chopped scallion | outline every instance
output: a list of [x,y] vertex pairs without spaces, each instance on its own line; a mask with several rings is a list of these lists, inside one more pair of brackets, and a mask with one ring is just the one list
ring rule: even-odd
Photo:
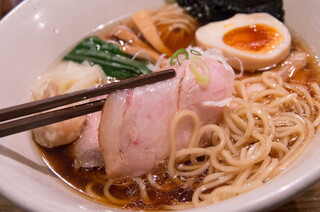
[[209,84],[210,80],[210,75],[209,68],[205,61],[200,57],[196,56],[198,57],[192,57],[190,60],[190,69],[194,77],[198,84],[202,86],[206,86]]
[[184,53],[185,57],[185,59],[189,59],[189,55],[187,50],[183,48],[178,50],[171,56],[170,61],[170,65],[174,65],[173,60],[176,59],[178,64],[181,65],[180,60],[179,62],[179,58],[178,56],[182,53]]

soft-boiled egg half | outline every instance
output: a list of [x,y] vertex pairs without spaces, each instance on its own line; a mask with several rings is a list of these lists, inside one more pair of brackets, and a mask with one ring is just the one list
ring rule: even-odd
[[285,25],[272,16],[266,13],[253,13],[251,14],[238,14],[227,20],[217,22],[213,22],[199,28],[196,32],[196,41],[198,45],[202,47],[217,48],[221,49],[225,57],[229,58],[228,62],[231,66],[237,69],[240,69],[240,64],[238,59],[240,59],[245,70],[252,71],[271,67],[283,60],[289,53],[291,45],[291,36]]

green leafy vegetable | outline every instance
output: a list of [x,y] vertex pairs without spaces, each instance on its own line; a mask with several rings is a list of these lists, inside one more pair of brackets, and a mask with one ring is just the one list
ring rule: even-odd
[[146,64],[140,61],[132,60],[129,55],[123,53],[117,45],[112,43],[107,43],[101,40],[97,37],[88,37],[81,42],[70,52],[62,60],[68,60],[80,63],[84,61],[88,61],[92,65],[99,65],[103,70],[107,76],[114,77],[120,79],[133,77],[142,74],[150,73],[152,71],[147,68]]

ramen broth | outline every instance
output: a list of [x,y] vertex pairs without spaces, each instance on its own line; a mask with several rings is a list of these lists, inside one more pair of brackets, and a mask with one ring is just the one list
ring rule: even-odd
[[[70,145],[50,149],[38,146],[43,158],[49,166],[50,169],[60,178],[69,185],[76,190],[92,200],[115,207],[120,207],[104,199],[103,189],[106,182],[104,168],[85,170],[87,169],[74,169],[74,160],[71,155],[70,150]],[[164,166],[159,166],[155,172],[157,175],[157,181],[168,184],[168,191],[160,191],[147,184],[148,193],[152,199],[152,204],[145,204],[141,199],[138,186],[134,184],[128,187],[124,186],[114,186],[111,189],[112,194],[117,198],[130,200],[130,202],[124,206],[124,208],[142,210],[140,209],[151,210],[159,209],[164,205],[169,205],[172,203],[177,201],[182,202],[186,202],[191,201],[192,195],[194,190],[201,181],[201,179],[205,174],[201,177],[190,187],[186,189],[177,186],[174,181],[170,180],[169,176],[166,172]],[[95,194],[101,197],[93,197],[91,193],[86,193],[86,188],[89,183],[93,183],[92,190]]]

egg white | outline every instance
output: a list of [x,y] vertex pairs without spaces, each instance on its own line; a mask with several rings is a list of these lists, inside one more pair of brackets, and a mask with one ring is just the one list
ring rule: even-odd
[[[201,46],[201,47],[218,48],[222,50],[225,57],[229,58],[228,63],[233,67],[240,70],[240,63],[236,58],[240,59],[242,63],[244,70],[248,70],[251,71],[271,67],[276,64],[283,60],[289,53],[291,46],[291,36],[286,26],[281,22],[272,16],[266,13],[253,13],[251,14],[238,14],[229,19],[222,21],[217,22],[213,22],[199,28],[196,32],[196,39],[197,45]],[[266,25],[275,29],[282,35],[283,39],[281,43],[267,53],[257,53],[239,50],[224,43],[223,38],[225,34],[234,29],[247,26],[254,24],[261,24]]]

